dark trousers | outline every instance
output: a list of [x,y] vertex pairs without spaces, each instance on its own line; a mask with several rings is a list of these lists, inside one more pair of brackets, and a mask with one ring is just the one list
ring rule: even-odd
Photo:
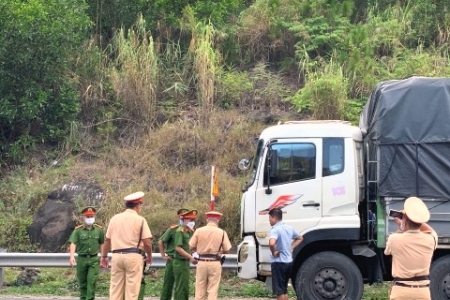
[[287,289],[292,267],[292,263],[274,262],[271,263],[272,281],[272,286],[273,294],[277,296],[287,294]]

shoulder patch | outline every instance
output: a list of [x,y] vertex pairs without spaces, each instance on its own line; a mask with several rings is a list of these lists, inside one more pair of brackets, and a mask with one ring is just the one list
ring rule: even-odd
[[98,223],[94,223],[94,226],[100,228],[102,228],[102,226],[97,224]]
[[77,229],[84,227],[83,226],[85,225],[79,225],[74,228]]

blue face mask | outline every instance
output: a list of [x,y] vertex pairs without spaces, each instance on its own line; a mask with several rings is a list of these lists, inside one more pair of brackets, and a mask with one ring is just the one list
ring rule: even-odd
[[183,220],[180,219],[179,221],[179,225],[183,225]]

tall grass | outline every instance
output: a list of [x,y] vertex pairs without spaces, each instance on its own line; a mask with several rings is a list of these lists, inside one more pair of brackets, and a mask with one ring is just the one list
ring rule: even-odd
[[146,29],[144,20],[140,16],[135,25],[126,34],[123,28],[119,30],[114,39],[114,43],[117,51],[117,56],[114,67],[110,70],[111,82],[117,98],[123,105],[122,113],[126,114],[127,118],[147,127],[151,128],[155,119],[157,113],[156,106],[157,108],[158,71],[158,60],[152,36]]
[[189,58],[192,59],[193,69],[193,75],[195,82],[195,88],[197,92],[197,96],[201,109],[200,121],[202,126],[207,126],[209,123],[210,115],[214,107],[215,86],[219,60],[218,54],[214,46],[215,29],[211,23],[206,24],[197,20],[193,9],[188,6],[183,11],[183,23],[191,34],[189,49],[185,62],[190,62]]
[[195,49],[194,62],[194,66],[197,78],[198,92],[202,109],[202,124],[206,126],[209,124],[209,117],[214,107],[214,90],[216,78],[217,60],[217,55],[213,46],[214,30],[213,26],[209,24],[204,25],[199,23],[196,31],[198,36]]

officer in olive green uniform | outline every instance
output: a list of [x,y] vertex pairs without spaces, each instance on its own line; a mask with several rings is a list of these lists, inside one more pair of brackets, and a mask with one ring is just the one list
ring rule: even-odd
[[174,276],[173,261],[175,253],[175,247],[174,240],[176,231],[183,223],[180,215],[190,210],[181,207],[177,212],[179,219],[179,224],[171,225],[160,238],[158,242],[159,249],[161,256],[166,262],[165,271],[163,281],[163,285],[160,297],[160,300],[171,300],[175,281]]
[[195,221],[197,214],[197,210],[191,210],[180,215],[180,217],[183,221],[183,225],[176,230],[174,239],[175,251],[173,265],[175,271],[174,276],[175,281],[174,288],[174,300],[188,300],[189,296],[190,263],[197,264],[197,260],[192,256],[189,250],[189,241],[192,236],[194,231]]
[[81,211],[84,220],[84,224],[76,227],[72,233],[69,240],[70,244],[69,248],[70,254],[69,262],[71,266],[75,266],[75,252],[77,253],[76,266],[77,277],[79,281],[80,299],[83,300],[93,300],[95,297],[95,289],[99,271],[99,259],[98,255],[101,246],[104,242],[104,233],[102,227],[94,223],[96,210],[95,208],[88,206]]

